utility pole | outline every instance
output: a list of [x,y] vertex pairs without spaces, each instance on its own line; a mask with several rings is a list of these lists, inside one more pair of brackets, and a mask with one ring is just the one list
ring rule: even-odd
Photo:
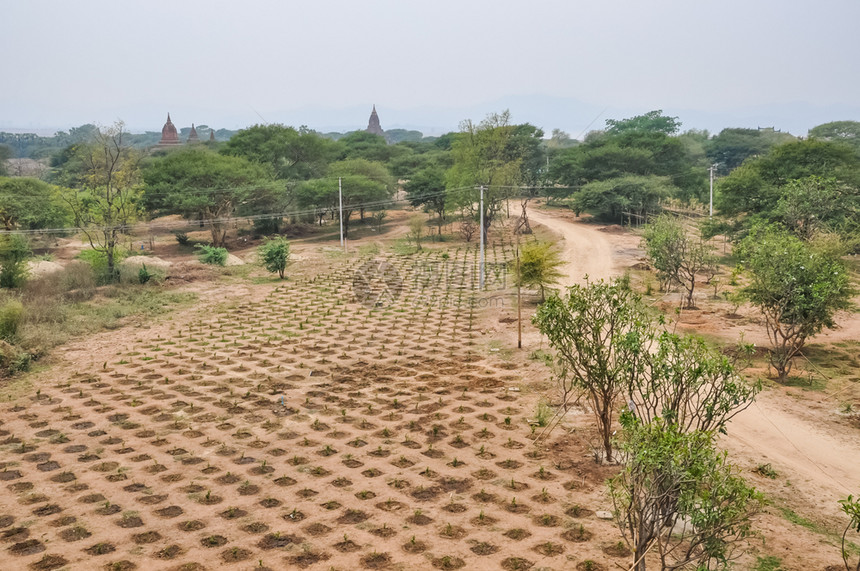
[[479,290],[483,292],[485,283],[485,268],[484,270],[485,260],[484,213],[484,186],[480,185],[480,226],[479,230],[480,234],[480,248],[479,271]]
[[519,236],[517,240],[516,261],[517,293],[517,305],[518,337],[518,348],[522,349],[522,327],[521,304],[521,290],[520,267],[519,244]]
[[709,168],[710,176],[710,189],[709,212],[709,216],[712,217],[713,215],[713,196],[714,176],[716,164],[712,164]]
[[340,239],[341,247],[345,249],[344,229],[343,224],[343,211],[342,188],[342,180],[340,176],[338,180],[339,192],[339,210],[340,232]]

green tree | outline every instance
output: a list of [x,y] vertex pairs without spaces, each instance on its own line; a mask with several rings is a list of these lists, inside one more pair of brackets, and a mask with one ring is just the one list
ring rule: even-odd
[[116,255],[121,237],[138,218],[141,204],[140,169],[140,155],[127,144],[124,123],[118,122],[111,127],[98,130],[91,142],[75,146],[76,161],[81,167],[76,186],[63,192],[61,197],[74,215],[75,225],[79,227],[94,250],[104,255],[106,260],[107,278],[111,280],[117,278]]
[[518,266],[515,266],[517,283],[521,286],[539,288],[541,304],[546,300],[545,288],[556,283],[564,275],[559,269],[564,263],[559,252],[552,243],[543,241],[532,241],[523,245],[520,250]]
[[584,144],[555,153],[549,166],[548,177],[551,181],[571,188],[574,193],[581,187],[590,183],[618,178],[630,175],[667,177],[672,195],[685,201],[695,198],[702,199],[707,196],[706,172],[705,165],[701,163],[701,156],[695,154],[688,143],[688,138],[673,137],[657,131],[628,130],[617,133],[602,133],[588,138]]
[[5,162],[12,158],[13,152],[11,147],[4,144],[0,144],[0,177],[8,175],[8,170]]
[[707,155],[711,162],[718,165],[718,173],[724,175],[739,167],[747,158],[761,156],[767,153],[773,146],[791,141],[796,140],[792,135],[768,129],[726,128],[709,140],[705,145]]
[[407,148],[411,151],[394,157],[386,163],[392,174],[399,179],[411,180],[421,171],[429,168],[436,167],[446,170],[451,167],[451,159],[449,151],[440,150],[431,143],[412,144],[408,143],[402,143],[398,145]]
[[221,151],[222,154],[241,157],[271,166],[273,172],[277,178],[288,180],[306,180],[323,176],[328,166],[342,151],[342,145],[324,137],[304,127],[297,129],[278,124],[256,125],[239,131],[226,143]]
[[65,226],[69,221],[69,215],[66,204],[62,201],[59,189],[38,179],[30,178],[0,178],[0,221],[6,230],[25,229],[57,228]]
[[444,222],[446,209],[445,174],[444,170],[438,165],[431,165],[418,172],[404,186],[410,204],[415,207],[422,206],[427,210],[436,214],[438,233],[441,237]]
[[672,194],[674,188],[668,178],[655,176],[627,175],[594,182],[585,185],[571,196],[569,203],[577,215],[587,211],[600,219],[622,223],[627,219],[643,219],[649,214],[660,211],[662,200]]
[[26,280],[28,272],[26,261],[31,255],[30,242],[21,234],[0,235],[0,288],[16,288],[22,286]]
[[621,472],[609,481],[610,496],[613,502],[616,522],[633,553],[633,570],[646,571],[647,554],[651,552],[660,559],[660,569],[729,569],[731,561],[740,555],[736,546],[751,534],[750,518],[758,511],[763,502],[760,494],[747,485],[723,453],[716,450],[712,433],[705,431],[684,431],[678,425],[659,419],[649,423],[641,423],[628,414],[622,420],[624,434],[620,447],[624,460]]
[[229,253],[225,248],[212,246],[203,244],[196,244],[195,248],[199,250],[198,254],[198,258],[202,263],[212,265],[225,266],[226,264]]
[[378,135],[364,131],[354,131],[342,137],[337,141],[342,145],[342,159],[360,159],[382,163],[386,163],[403,155],[412,154],[412,150],[405,146],[388,144],[383,136]]
[[576,139],[572,139],[570,135],[561,129],[556,128],[552,130],[550,138],[547,142],[547,146],[550,148],[557,149],[566,148],[578,145],[580,143]]
[[451,206],[462,209],[472,218],[479,219],[480,187],[484,186],[484,226],[481,230],[486,238],[488,230],[503,208],[505,200],[512,194],[511,189],[522,182],[522,171],[523,157],[513,152],[515,132],[515,126],[510,123],[510,114],[507,110],[499,114],[491,114],[477,125],[468,119],[460,124],[460,132],[452,143],[453,164],[446,176],[446,185],[449,191],[448,201]]
[[782,224],[800,238],[807,242],[822,231],[836,232],[841,235],[850,235],[856,232],[860,221],[860,193],[833,178],[826,179],[818,176],[811,176],[789,182],[785,187],[776,205],[775,214]]
[[765,155],[749,160],[718,183],[716,189],[715,204],[722,214],[729,216],[744,214],[770,219],[774,216],[777,205],[787,186],[796,180],[816,176],[828,179],[832,178],[854,189],[860,187],[860,156],[850,147],[837,143],[810,139],[785,143],[774,147]]
[[849,308],[853,291],[845,264],[840,258],[839,253],[821,244],[807,243],[781,229],[769,228],[757,228],[739,244],[738,253],[749,274],[750,282],[744,289],[745,294],[764,316],[766,329],[771,345],[770,361],[780,380],[784,380],[791,370],[793,359],[802,349],[808,339],[827,327],[835,327],[834,316],[838,310]]
[[677,117],[670,117],[662,115],[662,110],[654,110],[639,116],[618,120],[610,119],[606,120],[606,132],[610,134],[619,134],[632,131],[655,132],[670,135],[676,134],[680,128],[681,124]]
[[355,188],[349,191],[350,197],[357,206],[362,222],[368,207],[372,210],[378,207],[374,203],[384,202],[394,194],[395,188],[395,182],[386,166],[382,163],[359,158],[354,158],[335,162],[330,165],[328,172],[328,177],[337,177],[350,178]]
[[144,170],[145,196],[150,211],[162,213],[177,213],[187,218],[198,218],[209,226],[213,246],[220,247],[224,245],[229,225],[229,219],[241,209],[258,214],[265,214],[265,208],[275,209],[279,199],[284,197],[283,185],[273,181],[270,169],[265,166],[253,163],[244,158],[217,154],[204,148],[193,148],[174,152],[151,161]]
[[809,136],[813,138],[844,143],[853,147],[857,150],[860,150],[860,122],[856,121],[836,121],[819,125],[809,130]]
[[559,379],[566,403],[570,393],[579,390],[584,391],[597,422],[603,453],[607,461],[613,461],[613,418],[619,396],[625,393],[641,373],[647,358],[647,338],[652,335],[652,322],[642,306],[637,295],[624,283],[617,281],[607,283],[602,280],[585,286],[573,285],[564,297],[553,294],[538,309],[532,320],[541,333],[547,337],[555,353]]
[[420,251],[422,250],[421,241],[425,225],[424,219],[422,215],[418,214],[410,217],[408,223],[410,230],[407,236],[407,238],[415,244],[416,250]]
[[285,271],[288,264],[290,255],[289,242],[283,237],[265,238],[263,243],[258,248],[258,255],[261,262],[268,271],[273,273],[277,272],[280,278],[284,280]]
[[313,209],[321,225],[326,212],[336,216],[339,211],[338,178],[341,180],[343,203],[343,217],[344,235],[348,237],[351,215],[358,209],[363,217],[366,208],[382,208],[394,191],[393,181],[385,165],[363,159],[349,159],[331,164],[326,177],[305,182],[296,187],[295,194],[299,206]]
[[762,387],[758,382],[751,384],[745,381],[738,372],[739,363],[744,365],[755,350],[751,344],[739,343],[731,358],[716,349],[710,347],[699,337],[675,334],[664,330],[658,332],[654,338],[647,338],[646,344],[648,348],[645,365],[640,368],[640,373],[627,387],[628,406],[639,422],[652,423],[659,419],[675,425],[683,432],[703,431],[712,432],[725,432],[727,423],[736,415],[747,408]]
[[405,142],[421,142],[423,138],[423,133],[416,130],[390,129],[385,131],[385,138],[389,143],[394,144]]
[[690,236],[679,219],[667,214],[654,218],[645,228],[643,234],[647,255],[657,271],[662,289],[667,289],[668,285],[676,283],[682,286],[686,293],[685,304],[687,308],[694,308],[694,294],[697,276],[715,263],[711,249],[701,236],[695,238]]

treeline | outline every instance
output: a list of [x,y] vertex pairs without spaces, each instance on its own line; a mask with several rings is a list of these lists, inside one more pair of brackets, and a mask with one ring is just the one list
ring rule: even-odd
[[[118,124],[110,128],[81,127],[53,138],[67,144],[50,156],[52,167],[42,179],[0,178],[0,220],[7,231],[114,225],[122,227],[166,214],[179,214],[210,229],[213,246],[224,245],[227,220],[239,216],[252,218],[260,234],[276,233],[285,221],[323,224],[339,214],[338,185],[342,188],[345,232],[352,221],[384,210],[401,188],[412,205],[426,209],[440,230],[455,217],[472,226],[480,219],[480,193],[483,186],[485,233],[503,211],[508,215],[512,198],[521,201],[520,228],[528,232],[527,205],[536,196],[613,223],[643,222],[669,205],[699,210],[709,201],[709,169],[713,164],[717,178],[715,204],[724,219],[709,230],[740,237],[756,222],[780,222],[803,234],[823,227],[852,241],[857,233],[857,190],[860,185],[860,123],[843,121],[815,127],[806,140],[770,129],[725,129],[716,135],[694,130],[681,132],[679,119],[655,111],[627,119],[606,121],[605,128],[577,141],[557,129],[546,139],[543,130],[530,124],[513,124],[507,111],[477,122],[463,121],[459,131],[431,139],[409,131],[394,133],[403,140],[392,144],[383,137],[359,130],[334,139],[303,127],[297,129],[282,125],[258,125],[236,132],[227,140],[168,149],[137,147],[137,139]],[[103,156],[114,156],[108,166]]]
[[[99,129],[95,124],[85,124],[78,127],[71,128],[67,131],[58,131],[52,136],[42,136],[32,133],[18,133],[0,132],[0,160],[11,158],[27,158],[37,160],[45,159],[52,160],[65,149],[71,145],[88,142]],[[160,140],[162,135],[160,131],[147,131],[143,133],[127,133],[127,144],[140,150],[155,146]],[[216,140],[226,141],[235,134],[236,130],[219,129],[214,131]],[[209,126],[201,124],[195,127],[202,139],[208,140],[210,130]],[[179,129],[180,140],[186,140],[190,134],[190,126]]]

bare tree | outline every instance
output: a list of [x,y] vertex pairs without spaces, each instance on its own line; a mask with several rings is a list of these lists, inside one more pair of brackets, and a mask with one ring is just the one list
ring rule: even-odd
[[107,261],[108,279],[114,279],[116,275],[116,252],[122,235],[138,217],[141,193],[139,164],[140,156],[125,140],[124,124],[120,121],[111,126],[97,130],[91,142],[77,146],[77,152],[84,169],[79,186],[64,193],[63,198],[73,213],[76,225],[81,229],[93,249],[104,254]]

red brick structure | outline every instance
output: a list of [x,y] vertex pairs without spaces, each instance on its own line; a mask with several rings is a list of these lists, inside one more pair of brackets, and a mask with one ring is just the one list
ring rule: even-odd
[[162,137],[157,146],[173,146],[181,144],[176,127],[174,125],[171,120],[169,113],[168,112],[167,120],[162,130]]

